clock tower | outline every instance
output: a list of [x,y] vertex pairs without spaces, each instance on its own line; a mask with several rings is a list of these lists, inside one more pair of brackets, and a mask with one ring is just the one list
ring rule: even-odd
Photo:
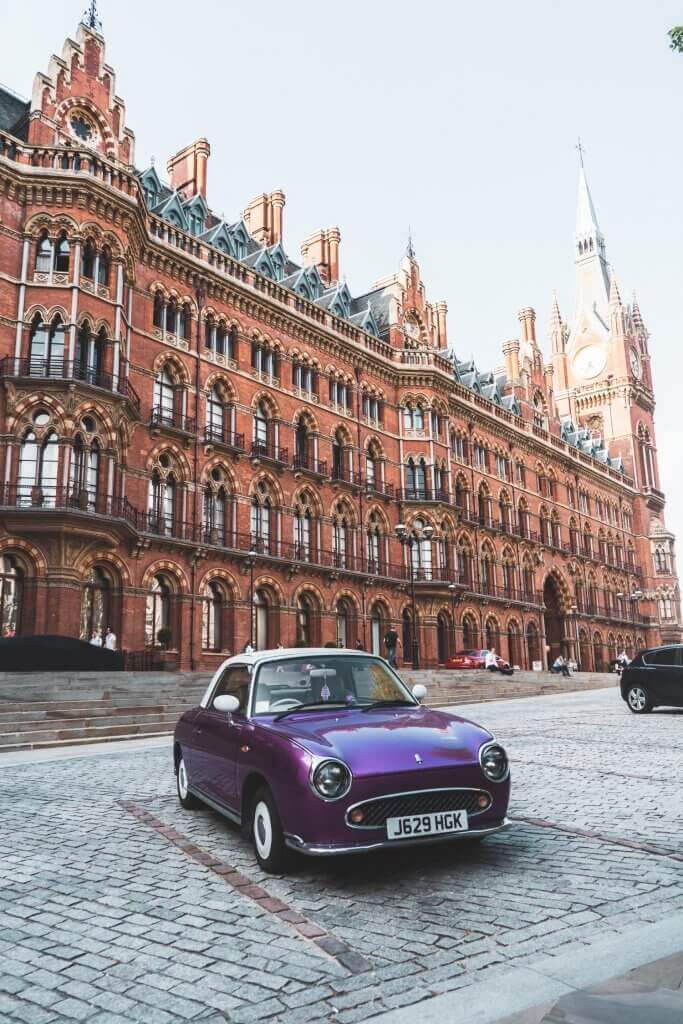
[[[579,146],[580,157],[577,217],[574,245],[576,276],[576,303],[573,323],[569,327],[563,322],[556,299],[553,304],[550,328],[558,412],[562,418],[604,440],[612,456],[620,457],[626,476],[633,479],[639,497],[634,503],[634,532],[648,539],[652,560],[649,591],[654,595],[660,592],[662,584],[670,584],[671,592],[677,601],[678,589],[674,559],[674,539],[664,524],[664,499],[659,474],[654,423],[655,404],[648,343],[649,337],[635,296],[630,306],[623,303],[614,273],[607,263],[605,241],[599,226],[583,163],[583,152]],[[667,544],[667,560],[659,554],[664,536]],[[666,629],[662,622],[662,639],[672,639]],[[663,573],[662,564],[666,564],[669,570]]]

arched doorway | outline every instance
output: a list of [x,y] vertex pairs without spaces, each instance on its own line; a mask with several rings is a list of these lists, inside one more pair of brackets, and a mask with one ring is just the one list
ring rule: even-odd
[[533,662],[542,662],[539,632],[538,627],[535,622],[528,622],[526,629],[526,638],[528,655],[529,667],[533,668]]
[[372,607],[370,616],[371,630],[371,636],[370,641],[371,651],[374,655],[383,656],[384,652],[383,643],[385,616],[381,604],[377,603]]
[[514,621],[511,621],[508,625],[508,655],[509,661],[512,666],[519,666],[524,668],[521,649],[519,625]]
[[579,649],[578,666],[580,671],[592,671],[590,645],[589,636],[586,630],[582,628],[579,632]]
[[336,609],[336,635],[337,645],[341,648],[348,648],[352,647],[355,641],[354,630],[354,620],[353,609],[350,602],[347,598],[342,598],[337,602]]
[[21,632],[22,618],[22,602],[24,574],[16,558],[11,555],[2,555],[0,559],[0,637],[13,637]]
[[470,613],[463,616],[462,622],[463,650],[466,651],[476,649],[478,641],[478,633],[476,621]]
[[449,656],[449,623],[448,618],[445,612],[441,611],[437,617],[437,656],[439,665],[444,665]]
[[604,661],[603,641],[600,633],[595,632],[593,636],[593,647],[594,667],[596,672],[601,672],[605,670]]
[[544,616],[546,643],[549,647],[548,661],[550,665],[562,653],[566,653],[564,639],[565,616],[563,610],[561,592],[557,581],[553,575],[548,575],[544,583],[543,596],[545,609]]
[[270,649],[269,636],[270,606],[269,597],[266,591],[259,589],[254,593],[253,624],[253,642],[256,650],[265,650]]

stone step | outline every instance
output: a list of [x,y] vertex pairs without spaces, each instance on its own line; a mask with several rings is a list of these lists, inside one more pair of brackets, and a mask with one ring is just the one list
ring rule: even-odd
[[92,708],[107,707],[115,708],[132,706],[149,707],[173,705],[185,705],[198,703],[204,691],[198,689],[196,692],[188,691],[150,696],[146,698],[135,692],[126,693],[114,698],[106,698],[95,700],[70,700],[36,701],[29,699],[18,701],[4,702],[0,697],[0,715],[7,714],[20,710],[50,711],[55,709],[82,710],[86,712]]
[[109,724],[102,726],[73,726],[62,729],[49,729],[30,731],[0,733],[0,751],[38,746],[57,746],[66,745],[76,742],[91,742],[100,739],[117,739],[149,735],[168,734],[172,733],[174,724],[161,721],[134,725],[115,725]]
[[2,753],[16,752],[20,751],[59,748],[67,746],[74,747],[85,745],[110,743],[114,741],[137,740],[156,738],[160,736],[169,735],[163,732],[126,734],[115,737],[107,736],[89,737],[64,741],[56,741],[52,740],[33,742],[22,741],[9,744],[0,748]]
[[107,713],[96,715],[81,716],[74,718],[64,717],[45,719],[26,718],[0,722],[0,746],[4,735],[15,732],[26,732],[44,729],[55,730],[69,730],[75,728],[87,728],[111,725],[115,726],[166,723],[173,727],[186,708],[166,710],[161,709],[149,714],[134,712],[127,714],[115,716]]

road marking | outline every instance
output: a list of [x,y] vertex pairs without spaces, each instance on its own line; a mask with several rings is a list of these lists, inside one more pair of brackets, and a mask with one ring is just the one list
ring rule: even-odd
[[119,800],[118,804],[142,823],[151,828],[186,855],[217,875],[224,882],[244,897],[249,898],[263,910],[285,923],[301,937],[312,942],[325,954],[338,962],[353,975],[371,970],[373,964],[331,933],[327,931],[280,899],[272,896],[264,889],[230,863],[217,857],[205,850],[188,837],[162,821],[133,801]]

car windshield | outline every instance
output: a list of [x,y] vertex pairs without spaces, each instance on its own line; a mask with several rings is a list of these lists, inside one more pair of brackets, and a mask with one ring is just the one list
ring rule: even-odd
[[415,705],[415,700],[410,693],[381,660],[372,657],[311,655],[303,654],[299,657],[276,660],[260,665],[255,684],[253,711],[255,715],[279,714],[306,705],[305,710],[317,710],[329,703],[337,711],[345,706],[350,708],[368,706],[379,701]]

